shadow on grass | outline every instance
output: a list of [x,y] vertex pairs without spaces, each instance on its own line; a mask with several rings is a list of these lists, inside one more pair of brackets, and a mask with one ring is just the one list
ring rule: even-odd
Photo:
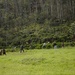
[[29,65],[29,64],[34,65],[38,65],[44,62],[45,62],[46,58],[26,58],[22,60],[22,64]]

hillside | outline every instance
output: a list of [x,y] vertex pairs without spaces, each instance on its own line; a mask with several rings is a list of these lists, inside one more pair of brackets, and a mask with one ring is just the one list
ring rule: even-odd
[[44,42],[48,42],[48,41],[52,43],[52,42],[56,41],[57,42],[74,42],[75,40],[75,1],[73,0],[0,0],[0,48],[2,48],[2,46],[7,46],[5,47],[12,46],[18,46],[23,43],[25,44],[27,42],[30,44],[40,43],[40,44]]

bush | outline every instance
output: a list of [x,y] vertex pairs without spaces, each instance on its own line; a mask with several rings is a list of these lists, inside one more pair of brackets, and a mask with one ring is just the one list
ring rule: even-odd
[[71,42],[70,45],[74,47],[75,46],[75,42]]
[[47,50],[48,49],[52,48],[52,43],[51,45],[50,43],[46,45]]
[[62,43],[61,42],[57,42],[57,47],[60,48],[62,47]]
[[70,46],[70,43],[68,42],[64,42],[64,46],[67,46],[65,47]]
[[42,44],[36,44],[35,47],[37,49],[41,49],[42,48]]

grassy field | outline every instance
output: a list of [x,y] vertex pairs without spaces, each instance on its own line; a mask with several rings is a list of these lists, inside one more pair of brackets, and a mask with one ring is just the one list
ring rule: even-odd
[[0,75],[75,75],[75,48],[63,48],[61,49],[46,49],[36,50],[38,49],[34,50],[25,50],[25,51],[24,53],[14,52],[8,52],[7,55],[0,56]]

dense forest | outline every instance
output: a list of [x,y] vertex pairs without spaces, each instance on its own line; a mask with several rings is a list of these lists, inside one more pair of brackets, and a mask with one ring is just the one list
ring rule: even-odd
[[[51,44],[54,42],[60,43],[64,42],[73,46],[75,45],[75,0],[0,0],[0,48],[4,47],[2,46],[9,47],[15,46],[19,47],[22,44],[26,45],[24,46],[35,48],[37,45],[37,48],[40,48],[42,43],[47,42],[45,43],[49,42]],[[50,45],[49,46],[50,48]]]

